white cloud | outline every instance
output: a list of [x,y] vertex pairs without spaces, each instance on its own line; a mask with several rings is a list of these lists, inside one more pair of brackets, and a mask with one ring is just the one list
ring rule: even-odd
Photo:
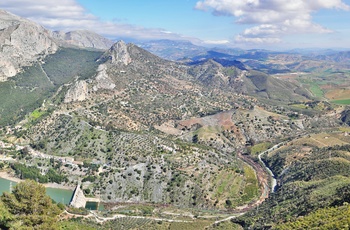
[[[27,18],[36,22],[51,30],[60,30],[69,31],[81,29],[85,29],[90,30],[110,38],[126,38],[128,37],[136,39],[166,39],[183,40],[185,37],[159,28],[146,28],[138,26],[122,23],[115,21],[103,21],[97,17],[91,14],[75,0],[62,0],[58,1],[38,0],[34,1],[30,0],[10,0],[6,1],[0,1],[0,8],[8,11],[19,16]],[[193,41],[198,43],[198,39],[186,37],[186,39]]]
[[55,18],[60,19],[58,18],[85,19],[94,19],[95,17],[87,13],[85,9],[74,0],[60,0],[59,2],[55,1],[39,0],[34,1],[26,0],[13,0],[9,1],[4,1],[0,2],[0,8],[7,10],[15,14],[28,18],[36,18],[38,17],[50,19],[51,18]]
[[195,7],[196,9],[205,11],[212,10],[213,15],[232,16],[236,18],[236,23],[243,24],[251,24],[256,26],[246,29],[240,34],[236,36],[236,42],[265,43],[272,43],[282,41],[281,37],[288,34],[309,33],[328,33],[332,32],[331,30],[326,28],[321,25],[312,22],[312,13],[316,12],[322,9],[327,9],[350,10],[350,6],[346,4],[341,0],[283,0],[205,0],[201,1],[198,1]]
[[274,37],[246,37],[241,35],[237,35],[239,36],[236,36],[235,41],[238,43],[254,43],[261,44],[266,43],[271,44],[280,43],[282,40],[280,38]]
[[223,45],[228,44],[231,42],[228,40],[207,40],[203,41],[204,44],[213,45]]

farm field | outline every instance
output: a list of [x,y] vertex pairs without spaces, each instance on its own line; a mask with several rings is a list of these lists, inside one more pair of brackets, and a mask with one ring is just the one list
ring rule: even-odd
[[319,99],[323,99],[324,98],[332,101],[337,104],[343,104],[349,102],[334,102],[339,100],[350,99],[350,90],[349,86],[350,86],[349,79],[350,77],[348,72],[341,72],[343,73],[334,72],[330,70],[328,70],[321,72],[315,72],[311,74],[300,75],[295,79],[306,87],[307,87],[314,96]]

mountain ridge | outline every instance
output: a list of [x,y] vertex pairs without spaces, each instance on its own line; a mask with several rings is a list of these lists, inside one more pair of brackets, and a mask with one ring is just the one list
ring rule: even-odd
[[75,46],[83,48],[93,48],[97,49],[106,50],[110,48],[114,43],[114,42],[98,34],[91,31],[85,30],[77,30],[75,31],[64,32],[62,31],[53,31],[52,34],[54,38],[64,41],[62,45],[67,45],[64,43]]
[[17,74],[20,73],[23,67],[30,66],[37,62],[41,62],[44,58],[51,54],[53,54],[61,47],[75,47],[105,50],[109,49],[114,43],[110,40],[103,37],[93,32],[85,30],[81,30],[68,32],[51,31],[46,29],[38,24],[29,20],[10,13],[4,10],[0,10],[0,68],[0,81],[6,81],[8,78],[13,77]]
[[1,27],[0,34],[1,49],[0,64],[1,69],[0,74],[0,81],[6,81],[8,77],[12,77],[19,73],[22,67],[31,65],[49,54],[53,54],[57,51],[58,47],[54,40],[50,36],[50,32],[37,24],[9,13],[1,9],[0,14]]
[[[0,84],[1,152],[12,159],[2,167],[20,176],[34,178],[42,174],[60,177],[61,182],[71,186],[80,185],[85,195],[99,197],[114,212],[151,216],[173,215],[163,212],[163,207],[180,209],[181,216],[187,210],[192,224],[200,220],[195,217],[210,214],[213,220],[226,215],[246,228],[256,228],[275,227],[275,222],[281,224],[312,212],[327,205],[337,205],[346,200],[341,194],[349,187],[349,110],[324,99],[326,90],[343,88],[341,96],[329,90],[333,97],[346,97],[347,62],[347,53],[341,54],[342,63],[328,62],[302,56],[261,50],[216,52],[208,52],[198,55],[198,59],[179,62],[163,59],[134,44],[118,41],[106,50],[82,49],[55,38],[58,45],[56,53],[34,56],[32,65],[22,67],[21,72]],[[263,159],[276,176],[278,184],[274,193],[270,193],[269,175],[259,163],[259,154],[268,149]],[[4,38],[16,30],[16,17],[10,15],[13,19],[5,23]],[[120,211],[121,202],[126,210],[133,206],[137,211]],[[23,40],[19,40],[24,48],[30,44]],[[321,79],[327,83],[322,85],[313,79]],[[232,217],[234,211],[245,215]],[[271,75],[277,71],[286,71],[287,73]],[[334,55],[325,59],[339,60]],[[295,70],[307,70],[311,74],[300,72]],[[320,94],[320,100],[315,99],[316,93]],[[163,223],[157,222],[157,227],[163,227]],[[83,44],[94,45],[90,40]]]

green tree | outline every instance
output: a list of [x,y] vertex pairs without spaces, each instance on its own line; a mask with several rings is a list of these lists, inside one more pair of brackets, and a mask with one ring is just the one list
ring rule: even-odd
[[57,205],[53,203],[50,197],[46,195],[46,190],[44,186],[32,180],[27,180],[16,185],[12,193],[8,193],[6,192],[1,196],[1,200],[10,213],[15,217],[11,224],[11,228],[16,229],[57,229],[56,224],[58,215],[61,213],[61,209]]
[[2,201],[0,201],[0,229],[8,229],[10,227],[10,223],[14,218],[13,216],[8,210]]

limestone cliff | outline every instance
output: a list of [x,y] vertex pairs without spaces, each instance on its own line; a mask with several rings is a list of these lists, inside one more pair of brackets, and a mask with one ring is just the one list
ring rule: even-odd
[[28,66],[37,61],[40,60],[48,54],[55,53],[58,47],[51,37],[50,32],[41,26],[35,23],[2,10],[0,10],[0,81],[5,81],[7,78],[15,76],[23,66]]
[[88,84],[84,81],[77,81],[67,92],[65,96],[64,103],[68,103],[78,101],[84,101],[88,95]]
[[128,65],[132,60],[130,56],[130,54],[128,50],[128,47],[124,41],[119,41],[116,43],[110,48],[109,53],[110,56],[108,57],[110,58],[112,63],[122,63],[126,65]]
[[77,46],[83,48],[93,48],[97,49],[106,50],[110,48],[113,44],[114,42],[95,33],[91,31],[83,30],[79,30],[75,31],[65,32],[60,31],[56,31],[52,33],[53,37],[54,37],[63,41],[71,45]]
[[95,84],[93,88],[94,91],[96,91],[99,89],[107,89],[111,90],[115,88],[116,85],[113,82],[108,75],[106,69],[107,71],[107,69],[106,65],[102,64],[101,64],[98,69],[98,73],[95,80]]

